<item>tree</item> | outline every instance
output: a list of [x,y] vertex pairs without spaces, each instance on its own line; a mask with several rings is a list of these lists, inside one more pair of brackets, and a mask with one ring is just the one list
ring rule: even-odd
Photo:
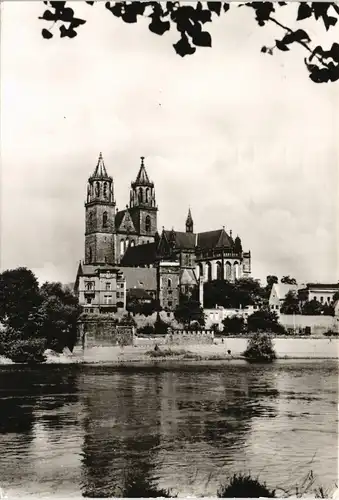
[[190,326],[191,322],[196,321],[202,326],[204,326],[205,322],[204,310],[203,309],[198,301],[190,299],[186,299],[179,304],[174,312],[175,319],[179,322],[184,324],[186,326]]
[[297,282],[295,278],[291,278],[290,276],[283,276],[285,277],[281,278],[281,283],[286,284],[297,285]]
[[300,311],[300,307],[298,298],[296,292],[292,290],[290,290],[286,295],[283,303],[281,307],[281,313],[284,314],[298,314]]
[[273,284],[277,284],[278,282],[278,277],[274,275],[268,275],[266,278],[267,285],[266,286],[267,289],[271,290]]
[[334,293],[332,301],[333,301],[334,304],[338,299],[339,301],[339,291],[338,291]]
[[69,289],[63,287],[61,283],[55,282],[46,282],[41,287],[40,291],[43,301],[40,309],[43,319],[40,335],[46,339],[47,343],[47,347],[60,352],[67,346],[72,351],[77,339],[77,324],[81,311],[77,297],[74,296]]
[[302,309],[302,314],[305,315],[319,315],[321,314],[323,309],[323,305],[318,301],[315,299],[310,300],[312,301],[308,301],[303,304]]
[[251,278],[241,278],[233,283],[228,281],[220,280],[214,280],[204,284],[204,299],[205,307],[209,308],[213,308],[217,305],[227,308],[236,308],[245,307],[249,305],[259,304],[262,300],[264,295],[264,290],[262,289],[257,281]]
[[233,317],[228,317],[224,319],[222,323],[224,328],[223,332],[226,334],[240,334],[244,332],[245,324],[244,319],[243,317],[235,316],[231,316]]
[[[239,7],[244,7],[252,10],[256,22],[261,27],[271,23],[283,30],[283,37],[275,40],[275,44],[270,47],[264,46],[260,49],[262,53],[272,55],[277,50],[287,52],[293,44],[301,45],[308,55],[304,60],[306,68],[312,81],[316,83],[335,81],[339,80],[339,43],[334,43],[327,50],[320,45],[313,47],[310,35],[303,29],[293,29],[282,24],[276,17],[287,4],[286,2],[249,2],[236,5],[226,2],[209,2],[205,5],[197,1],[195,5],[182,5],[178,2],[136,1],[128,2],[108,1],[104,5],[112,15],[127,23],[136,23],[141,17],[146,16],[150,19],[149,30],[153,33],[161,36],[173,27],[180,33],[180,38],[173,46],[177,54],[183,57],[195,53],[197,47],[212,47],[212,39],[210,33],[206,30],[205,25],[229,11]],[[38,19],[59,24],[60,37],[74,38],[77,34],[76,29],[85,24],[86,20],[76,17],[73,9],[68,6],[66,1],[44,1],[48,7]],[[321,2],[295,2],[295,20],[299,23],[306,19],[314,20],[323,24],[327,31],[338,23],[339,6],[335,3]],[[46,39],[51,39],[53,35],[51,29],[42,28],[42,36]],[[92,6],[98,2],[88,1],[86,3]]]
[[4,324],[25,335],[29,335],[34,327],[34,323],[37,319],[38,311],[42,301],[39,291],[39,287],[38,282],[34,274],[26,268],[21,267],[13,270],[7,270],[0,274],[0,319]]
[[274,333],[284,333],[284,327],[278,323],[278,317],[275,312],[272,312],[268,310],[262,309],[263,310],[256,311],[248,317],[247,324],[247,328],[249,332],[268,331]]

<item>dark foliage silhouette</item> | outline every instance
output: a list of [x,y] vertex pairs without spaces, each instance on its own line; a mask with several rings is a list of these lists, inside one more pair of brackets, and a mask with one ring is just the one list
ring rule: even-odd
[[[231,4],[227,2],[209,2],[205,3],[197,2],[191,5],[180,5],[180,2],[161,2],[151,1],[115,2],[107,1],[105,6],[113,15],[126,23],[136,23],[141,16],[149,17],[149,30],[153,33],[161,36],[173,27],[179,32],[180,38],[173,46],[177,54],[183,57],[195,53],[197,47],[212,47],[212,39],[210,33],[206,30],[205,25],[217,17],[239,7],[251,8],[258,26],[262,27],[269,23],[273,23],[284,30],[284,36],[280,39],[276,39],[273,46],[263,46],[260,52],[272,55],[275,50],[288,52],[293,44],[301,45],[308,52],[304,60],[311,81],[319,83],[339,80],[339,43],[334,42],[330,48],[312,44],[310,36],[303,28],[294,30],[284,25],[275,17],[282,8],[286,6],[287,2],[249,2],[238,4]],[[60,37],[74,38],[77,34],[76,29],[85,24],[86,20],[77,17],[73,8],[68,7],[66,1],[43,1],[48,7],[39,19],[54,23],[59,23]],[[322,2],[298,2],[294,4],[296,11],[296,21],[301,22],[306,19],[313,19],[323,24],[327,31],[337,25],[339,11],[339,7],[336,3]],[[42,36],[46,39],[51,39],[53,35],[52,28],[42,28]],[[88,1],[86,3],[92,6],[98,2]]]
[[249,475],[235,474],[231,479],[229,484],[220,488],[218,492],[218,497],[221,498],[261,498],[259,497],[274,498],[275,496],[275,491],[270,491],[267,487],[265,483],[260,483],[258,479],[254,479]]

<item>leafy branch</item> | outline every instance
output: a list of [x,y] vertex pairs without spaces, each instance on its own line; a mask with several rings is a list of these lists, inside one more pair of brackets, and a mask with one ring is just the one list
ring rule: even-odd
[[[150,19],[148,28],[153,33],[161,36],[174,26],[181,36],[173,46],[177,54],[183,57],[187,55],[193,55],[198,47],[212,47],[212,41],[211,34],[204,27],[206,23],[212,22],[214,18],[228,12],[232,4],[225,2],[208,2],[204,5],[200,1],[193,5],[181,5],[180,2],[139,1],[127,2],[107,1],[104,6],[114,16],[129,24],[137,23],[140,17],[146,17]],[[296,42],[307,50],[308,54],[304,61],[310,77],[313,82],[319,83],[339,80],[339,44],[335,42],[330,49],[326,50],[319,45],[312,49],[310,45],[311,39],[308,33],[302,29],[293,30],[279,22],[273,15],[286,5],[286,2],[246,2],[237,7],[249,7],[254,10],[256,23],[261,27],[270,21],[286,31],[283,38],[275,41],[275,45],[271,47],[262,47],[260,52],[272,55],[275,49],[286,52],[290,50],[290,46]],[[52,28],[59,22],[60,37],[74,38],[77,34],[76,29],[87,22],[83,19],[76,17],[73,9],[67,6],[67,1],[43,1],[48,8],[39,19],[53,23],[49,29],[42,29],[42,35],[46,40],[53,37]],[[323,23],[327,31],[337,24],[339,12],[339,4],[326,2],[298,2],[294,4],[297,10],[296,21],[300,22],[306,19],[314,19]],[[85,1],[92,6],[98,2],[90,1]]]

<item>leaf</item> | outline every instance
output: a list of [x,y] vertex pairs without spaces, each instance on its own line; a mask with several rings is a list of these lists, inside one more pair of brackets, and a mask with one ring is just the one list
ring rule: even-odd
[[212,45],[212,41],[210,33],[209,33],[205,31],[202,31],[195,33],[192,39],[193,44],[197,46],[207,47],[211,47]]
[[56,19],[55,13],[53,13],[49,10],[46,10],[41,17],[38,18],[41,19],[48,21],[55,21]]
[[69,28],[67,28],[63,25],[60,26],[60,37],[63,38],[63,37],[74,38],[76,35],[77,37],[77,33],[72,27],[72,23]]
[[229,3],[225,2],[223,5],[224,12],[226,13],[228,11],[230,7]]
[[264,53],[268,52],[267,51],[267,47],[265,46],[264,46],[261,48],[261,52]]
[[207,7],[211,12],[215,12],[219,17],[221,10],[221,2],[207,2]]
[[311,17],[312,13],[312,9],[307,3],[303,2],[301,2],[298,9],[298,14],[297,19],[298,21]]
[[159,35],[163,35],[166,31],[170,30],[170,22],[168,21],[162,22],[161,20],[157,20],[153,19],[149,26],[150,31],[154,33]]
[[296,42],[309,42],[310,38],[306,31],[302,30],[303,29],[299,29],[294,32],[288,33],[283,37],[282,42],[282,43],[286,44],[290,44]]
[[47,39],[51,39],[53,36],[53,35],[50,31],[46,29],[42,29],[42,34],[43,38]]
[[279,50],[284,51],[289,51],[289,49],[282,41],[276,40],[276,46]]
[[195,53],[196,49],[197,48],[193,47],[189,44],[187,36],[184,34],[182,34],[181,39],[175,44],[173,44],[174,50],[175,48],[176,53],[183,57],[186,55],[191,55]]

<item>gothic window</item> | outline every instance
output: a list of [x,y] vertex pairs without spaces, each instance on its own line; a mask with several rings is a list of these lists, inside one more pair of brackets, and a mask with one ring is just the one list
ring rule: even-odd
[[226,262],[226,280],[230,281],[232,277],[232,269],[231,264],[230,262]]
[[240,263],[236,262],[234,264],[234,279],[239,279],[239,264]]
[[199,263],[199,277],[203,277],[203,267],[202,263]]
[[93,257],[92,253],[92,249],[90,246],[89,251],[89,262],[92,263],[92,257]]
[[108,226],[108,216],[107,212],[104,212],[103,215],[103,226],[104,228]]
[[146,188],[145,195],[145,200],[147,204],[149,200],[149,190],[150,189]]
[[96,197],[100,197],[100,183],[98,182],[96,182]]
[[90,291],[94,289],[94,285],[93,282],[86,282],[85,286],[87,291]]
[[173,287],[172,286],[172,280],[169,278],[167,282],[168,289],[169,288]]
[[133,240],[131,240],[131,247],[134,247],[135,243],[135,241]]
[[207,262],[206,266],[207,270],[207,281],[212,281],[212,267],[210,262]]
[[125,243],[123,238],[120,242],[120,255],[122,256],[124,253],[125,248],[124,245]]
[[90,229],[91,228],[93,223],[93,212],[89,212],[88,221]]
[[220,262],[217,262],[216,267],[217,265],[217,279],[220,280],[222,279],[222,266]]
[[125,249],[127,249],[129,245],[129,243],[130,243],[128,238],[127,237],[125,244]]
[[151,230],[151,220],[150,216],[147,215],[145,221],[145,229],[148,234]]
[[138,199],[139,203],[143,203],[143,195],[142,188],[140,188],[139,191],[138,195]]
[[105,182],[103,188],[103,195],[106,200],[108,198],[107,187],[107,182]]

